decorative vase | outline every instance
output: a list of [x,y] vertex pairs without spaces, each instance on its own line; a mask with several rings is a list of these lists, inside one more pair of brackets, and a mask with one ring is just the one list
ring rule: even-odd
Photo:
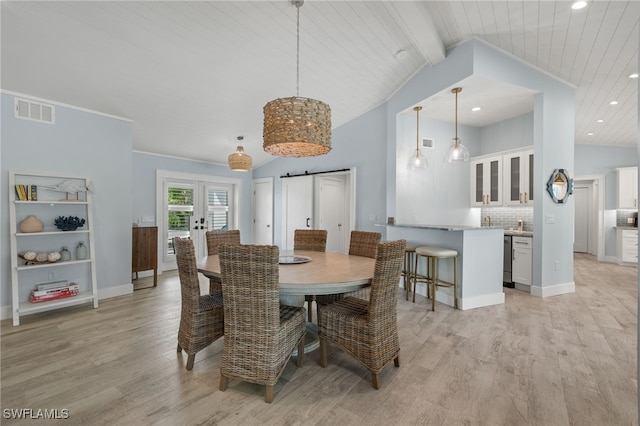
[[38,219],[35,215],[30,215],[20,222],[19,227],[20,231],[24,233],[31,233],[40,232],[43,230],[44,226],[43,222]]
[[71,255],[69,250],[68,250],[67,246],[63,246],[60,253],[61,257],[61,261],[68,261],[71,259]]
[[82,241],[80,242],[79,242],[76,248],[76,259],[81,260],[86,259],[87,257],[87,248]]

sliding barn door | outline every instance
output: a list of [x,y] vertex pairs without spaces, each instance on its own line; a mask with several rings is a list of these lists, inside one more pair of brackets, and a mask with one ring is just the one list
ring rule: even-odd
[[283,230],[281,250],[293,250],[294,234],[295,229],[314,229],[313,212],[313,176],[301,176],[299,177],[286,178],[282,180],[283,219],[282,230]]

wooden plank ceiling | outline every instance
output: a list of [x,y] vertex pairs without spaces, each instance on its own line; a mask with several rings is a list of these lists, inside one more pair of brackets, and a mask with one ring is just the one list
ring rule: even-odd
[[[235,148],[237,136],[243,135],[245,150],[252,155],[257,166],[274,158],[262,151],[262,107],[271,99],[296,95],[296,9],[286,1],[144,2],[1,2],[1,89],[26,94],[128,118],[134,120],[134,149],[222,164]],[[323,100],[331,106],[334,128],[385,102],[389,97],[421,68],[444,59],[445,49],[475,36],[576,87],[576,143],[633,146],[637,140],[637,80],[627,76],[638,71],[640,1],[591,1],[585,9],[574,11],[566,1],[512,1],[451,1],[447,2],[375,1],[307,1],[301,9],[300,95]],[[469,81],[460,102],[460,123],[484,126],[531,108],[531,93],[499,84],[487,88],[485,82]],[[431,118],[453,121],[453,98],[449,95],[429,100]],[[484,103],[480,115],[469,112],[476,102]]]

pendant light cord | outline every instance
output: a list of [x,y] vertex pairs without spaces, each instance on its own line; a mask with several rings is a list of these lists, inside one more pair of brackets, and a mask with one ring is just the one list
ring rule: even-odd
[[413,109],[416,111],[416,156],[419,151],[419,113],[422,108],[421,106],[418,106]]
[[455,94],[455,140],[454,138],[455,144],[455,148],[457,149],[459,145],[458,132],[458,94],[462,89],[461,87],[457,87],[451,90],[451,92]]
[[300,40],[300,8],[303,2],[297,2],[295,3],[297,10],[297,31],[296,38],[297,36],[296,59],[296,65],[297,69],[296,80],[296,97],[299,97],[299,81],[300,69],[299,62]]

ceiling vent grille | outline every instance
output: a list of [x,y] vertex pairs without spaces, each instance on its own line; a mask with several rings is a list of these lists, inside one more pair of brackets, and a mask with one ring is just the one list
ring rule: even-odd
[[422,147],[425,148],[431,149],[434,148],[434,139],[427,138],[423,138],[422,141]]
[[55,106],[25,99],[15,98],[14,104],[15,106],[15,117],[18,118],[50,124],[55,124]]

